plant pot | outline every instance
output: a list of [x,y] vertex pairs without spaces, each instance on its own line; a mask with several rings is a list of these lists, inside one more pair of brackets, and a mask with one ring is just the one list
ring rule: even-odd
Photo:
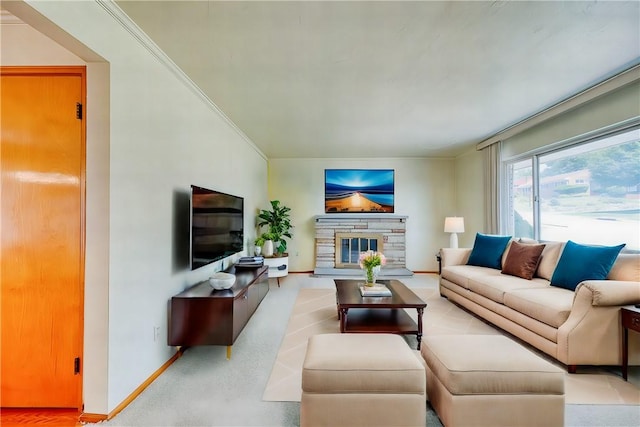
[[274,242],[270,240],[266,240],[262,248],[263,254],[265,257],[269,257],[273,256],[274,250]]
[[254,249],[254,255],[256,256],[260,256],[262,252],[262,247],[260,246],[255,246]]

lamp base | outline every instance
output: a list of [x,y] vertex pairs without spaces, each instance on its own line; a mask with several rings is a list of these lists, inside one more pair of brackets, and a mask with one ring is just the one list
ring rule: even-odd
[[458,238],[457,233],[453,232],[455,233],[451,233],[450,238],[450,243],[449,247],[452,248],[458,248]]

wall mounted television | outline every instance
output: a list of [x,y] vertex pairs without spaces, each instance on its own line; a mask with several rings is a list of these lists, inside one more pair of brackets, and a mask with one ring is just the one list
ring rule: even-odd
[[394,213],[394,169],[325,169],[325,213]]
[[191,219],[190,248],[191,270],[196,269],[244,250],[244,198],[192,185],[191,190]]

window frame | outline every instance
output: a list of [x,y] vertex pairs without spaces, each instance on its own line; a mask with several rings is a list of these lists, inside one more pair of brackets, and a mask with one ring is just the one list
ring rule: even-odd
[[510,169],[514,164],[530,160],[532,169],[533,238],[540,241],[541,231],[540,186],[539,166],[541,157],[558,153],[567,150],[633,131],[640,131],[640,118],[635,118],[628,121],[559,142],[554,143],[511,157],[501,159],[500,175],[499,180],[501,189],[499,230],[501,234],[513,235],[511,216],[513,187]]

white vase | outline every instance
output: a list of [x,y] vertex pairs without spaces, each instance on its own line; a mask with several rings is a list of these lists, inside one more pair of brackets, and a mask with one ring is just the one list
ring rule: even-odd
[[255,256],[259,256],[260,255],[262,251],[262,247],[260,246],[255,246],[254,248],[254,252]]
[[264,257],[269,257],[273,256],[274,250],[274,246],[273,241],[269,240],[266,240],[262,248]]

